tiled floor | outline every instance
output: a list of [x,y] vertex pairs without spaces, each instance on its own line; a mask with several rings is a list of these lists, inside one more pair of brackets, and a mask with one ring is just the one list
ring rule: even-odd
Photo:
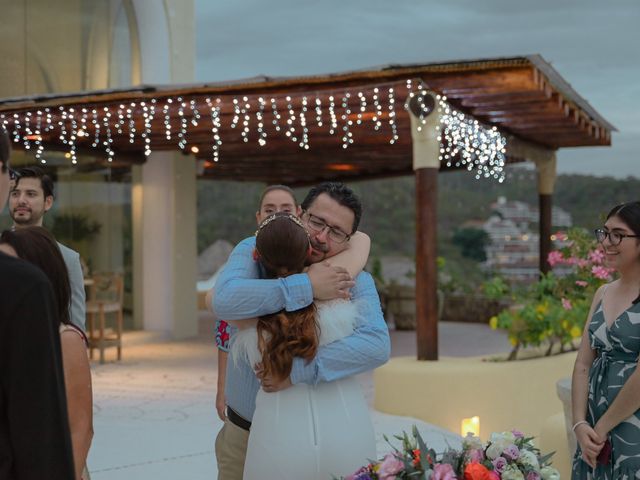
[[[202,338],[189,341],[167,342],[147,332],[131,332],[126,335],[122,362],[92,365],[94,396],[94,439],[88,462],[93,480],[162,480],[167,479],[195,480],[216,478],[216,466],[213,448],[215,437],[221,425],[214,408],[217,375],[216,370],[216,350],[211,341]],[[504,351],[509,347],[503,334],[491,331],[486,325],[441,323],[439,346],[441,356],[487,355]],[[381,452],[386,450],[381,433],[393,434],[408,429],[414,422],[434,447],[444,447],[446,442],[455,443],[458,437],[436,427],[410,419],[372,412]],[[392,355],[415,355],[415,332],[392,332]],[[359,375],[368,399],[372,399],[373,389],[372,374]]]

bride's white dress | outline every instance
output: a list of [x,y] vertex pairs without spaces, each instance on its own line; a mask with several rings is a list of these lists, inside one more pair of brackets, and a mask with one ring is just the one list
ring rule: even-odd
[[[291,479],[328,480],[335,476],[347,475],[374,458],[376,453],[374,432],[368,408],[358,381],[353,377],[316,385],[298,384],[277,393],[266,393],[261,389],[257,395],[255,412],[253,417],[244,471],[244,480],[271,479]],[[357,317],[357,307],[353,302],[341,301],[317,302],[318,318],[321,333],[319,345],[324,345],[349,335],[353,332]],[[231,348],[232,358],[237,362],[242,355],[254,366],[261,358],[257,348],[257,335],[255,327],[238,332]]]

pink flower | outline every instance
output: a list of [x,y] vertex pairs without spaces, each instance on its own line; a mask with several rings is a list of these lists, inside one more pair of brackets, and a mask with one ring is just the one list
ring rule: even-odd
[[589,265],[589,261],[585,259],[579,259],[577,262],[578,266],[581,268],[587,267]]
[[556,250],[557,251],[551,251],[548,255],[547,260],[550,266],[552,267],[560,263],[564,260],[561,252]]
[[604,253],[599,249],[597,249],[590,252],[589,251],[588,257],[591,262],[595,264],[600,264],[603,262],[604,258]]
[[516,429],[514,429],[510,432],[517,438],[524,438],[524,433]]
[[580,261],[581,260],[576,257],[571,257],[567,259],[565,259],[565,263],[569,265],[574,265],[579,264]]
[[588,284],[588,282],[580,280],[578,280],[574,283],[577,285],[582,287],[586,287]]
[[357,480],[364,473],[368,471],[368,468],[365,466],[366,467],[362,467],[352,474],[345,477],[345,480]]
[[474,462],[479,463],[483,461],[484,459],[484,454],[482,450],[483,449],[472,449],[468,451],[467,455],[470,462]]
[[500,475],[495,471],[489,471],[488,474],[490,480],[501,480]]
[[396,478],[396,474],[400,472],[404,467],[403,462],[397,458],[394,454],[387,454],[384,458],[381,463],[378,471],[378,475],[381,480],[393,480]]
[[604,267],[600,266],[593,266],[591,270],[592,273],[596,278],[604,280],[608,280],[610,277],[610,270]]
[[539,474],[535,472],[529,472],[527,475],[526,480],[540,480],[540,478],[541,478]]
[[454,471],[451,465],[446,463],[443,463],[434,465],[434,473],[433,480],[456,480],[456,476]]
[[572,305],[570,301],[571,300],[565,299],[567,298],[562,298],[561,300],[563,308],[566,310],[570,310],[572,309]]
[[495,471],[499,472],[497,473],[502,473],[507,464],[507,460],[503,457],[496,457],[492,462]]

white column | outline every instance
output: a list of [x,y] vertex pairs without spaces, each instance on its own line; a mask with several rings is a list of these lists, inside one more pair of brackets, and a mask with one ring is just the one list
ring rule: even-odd
[[[132,197],[134,241],[134,295],[143,313],[135,315],[144,329],[163,332],[174,338],[184,338],[197,334],[197,317],[196,270],[197,244],[196,163],[193,158],[170,152],[154,152],[134,177]],[[166,0],[162,3],[143,0],[131,0],[135,17],[140,55],[140,77],[142,83],[157,84],[193,81],[195,47],[193,1]]]
[[142,326],[147,330],[162,332],[173,338],[185,338],[197,334],[196,256],[195,161],[189,157],[177,157],[171,153],[158,152],[152,154],[141,168],[141,183],[135,184],[132,199],[135,223],[142,228],[134,228],[134,245],[141,247],[134,247],[134,271],[143,278],[140,284],[134,282],[142,291]]

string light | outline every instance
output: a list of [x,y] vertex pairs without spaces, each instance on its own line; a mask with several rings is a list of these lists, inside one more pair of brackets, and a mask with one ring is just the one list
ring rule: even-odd
[[297,143],[297,138],[295,134],[295,122],[296,118],[295,111],[292,104],[292,98],[289,96],[286,97],[287,104],[287,108],[289,115],[289,117],[286,122],[289,127],[285,134],[288,137],[295,143]]
[[306,114],[308,110],[308,101],[306,96],[303,96],[302,101],[302,106],[300,116],[300,126],[302,130],[302,140],[299,146],[307,151],[309,148],[309,143],[308,130],[306,122]]
[[382,117],[382,106],[379,99],[379,90],[376,86],[373,91],[374,92],[373,97],[373,102],[375,113],[372,118],[372,122],[374,123],[374,130],[377,131],[381,129],[382,123],[381,119]]
[[264,125],[264,114],[266,103],[263,97],[259,97],[258,102],[259,106],[256,115],[258,137],[258,142],[260,146],[266,145],[267,134]]
[[[426,91],[421,84],[408,79],[403,83],[357,91],[345,89],[297,97],[299,105],[291,95],[269,98],[248,96],[205,99],[211,126],[211,155],[214,162],[219,162],[221,156],[223,121],[230,130],[241,126],[238,136],[244,143],[248,143],[254,131],[258,146],[265,146],[270,135],[283,135],[304,150],[310,149],[312,138],[308,122],[315,122],[314,128],[334,136],[340,132],[340,146],[345,149],[354,144],[363,128],[371,128],[376,134],[387,136],[389,144],[396,144],[400,138],[397,122],[397,108],[398,98],[418,96],[423,113],[419,114],[420,121],[419,131],[425,123],[428,110],[423,102]],[[65,106],[8,114],[0,114],[0,120],[11,134],[14,142],[22,144],[25,150],[35,150],[35,158],[44,164],[44,143],[47,136],[53,136],[67,147],[68,156],[73,164],[77,163],[77,150],[80,144],[103,149],[110,163],[115,156],[115,144],[122,144],[122,136],[129,145],[136,146],[147,156],[152,154],[153,130],[163,132],[164,139],[171,141],[176,136],[179,149],[202,155],[200,148],[193,144],[187,149],[189,137],[201,123],[203,114],[200,110],[197,97],[183,98],[160,97],[119,104],[112,107],[74,109]],[[475,172],[476,178],[493,178],[503,181],[504,173],[506,140],[495,127],[489,128],[451,107],[444,97],[437,97],[437,107],[440,117],[437,134],[441,144],[440,161],[448,167],[464,168]],[[225,120],[222,111],[231,111],[232,115]]]
[[244,143],[248,143],[249,139],[249,135],[250,129],[249,127],[250,123],[250,110],[251,106],[248,100],[248,97],[244,96],[242,100],[243,103],[240,109],[240,113],[243,119],[243,128],[241,134]]
[[315,106],[316,116],[316,123],[318,127],[322,127],[323,125],[322,114],[323,116],[322,109],[322,102],[320,97],[316,97],[315,101],[316,107]]
[[350,93],[346,92],[342,99],[342,103],[343,113],[341,117],[343,124],[342,149],[347,149],[349,145],[353,143],[352,132],[350,132],[350,128],[353,123],[350,118],[351,111],[349,105]]
[[278,110],[277,105],[277,101],[275,98],[271,98],[270,101],[272,109],[272,114],[273,118],[272,122],[277,133],[281,131],[280,122],[281,116]]
[[389,142],[390,144],[394,144],[399,138],[397,130],[397,126],[395,120],[395,102],[394,89],[389,87],[388,92],[388,101],[389,103],[388,108],[389,112],[388,115],[389,118],[388,123],[391,128],[391,132],[392,136]]

